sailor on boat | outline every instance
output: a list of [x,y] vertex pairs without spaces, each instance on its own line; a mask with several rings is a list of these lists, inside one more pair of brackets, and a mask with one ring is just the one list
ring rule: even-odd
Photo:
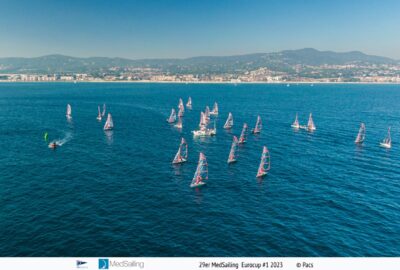
[[56,142],[52,142],[47,146],[52,149],[56,149],[57,145],[58,146]]

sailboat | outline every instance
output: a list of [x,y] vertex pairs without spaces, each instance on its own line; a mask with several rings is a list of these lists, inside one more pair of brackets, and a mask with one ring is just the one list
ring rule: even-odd
[[258,134],[260,133],[262,128],[262,124],[261,117],[258,115],[255,127],[256,128],[252,129],[252,133],[254,134]]
[[233,117],[231,112],[229,112],[228,117],[224,125],[224,129],[231,129],[233,126]]
[[237,161],[236,159],[237,155],[236,157],[236,152],[238,145],[238,140],[236,136],[233,136],[233,139],[229,155],[228,160],[228,164],[231,163],[233,163]]
[[355,142],[357,144],[361,144],[363,143],[365,139],[365,135],[366,131],[365,124],[363,123],[361,123],[357,136]]
[[98,106],[98,115],[96,119],[99,121],[103,120],[102,119],[102,115],[100,110],[100,106]]
[[199,127],[201,128],[206,126],[205,114],[202,112],[200,114],[200,118]]
[[246,141],[247,131],[248,127],[246,123],[244,123],[242,131],[240,136],[239,139],[238,143],[241,144],[245,143]]
[[313,113],[310,113],[309,118],[307,125],[307,130],[310,131],[315,131],[316,129],[316,127],[313,121],[312,114]]
[[178,164],[186,162],[188,157],[188,146],[184,138],[182,138],[181,141],[178,151],[175,156],[173,161],[171,162],[174,164]]
[[173,126],[180,129],[182,129],[183,125],[182,123],[182,119],[179,115],[178,118],[178,122]]
[[167,120],[168,123],[174,123],[176,120],[176,113],[174,108],[172,108],[171,113],[168,119]]
[[183,117],[184,115],[184,110],[182,108],[184,107],[180,107],[178,113],[178,117]]
[[216,135],[216,124],[214,120],[214,127],[213,129],[209,129],[207,126],[207,122],[206,118],[205,113],[201,112],[200,117],[200,121],[199,126],[200,128],[201,129],[192,131],[193,135],[197,137],[198,136],[204,137],[205,136],[211,136]]
[[182,98],[179,99],[178,107],[179,111],[178,109],[178,115],[180,115],[180,117],[183,117],[184,113],[184,106]]
[[262,177],[266,175],[270,169],[270,154],[266,146],[263,147],[263,152],[262,152],[260,164],[258,170],[256,177]]
[[214,119],[214,128],[213,129],[209,129],[209,133],[212,137],[213,136],[217,134],[216,124],[216,122]]
[[104,130],[112,130],[114,126],[111,114],[109,112],[108,115],[107,120],[104,126]]
[[202,181],[209,179],[208,178],[208,166],[206,158],[204,154],[202,153],[199,154],[199,159],[196,171],[193,178],[190,186],[191,188],[198,187],[205,185],[206,183]]
[[296,115],[295,120],[291,126],[292,128],[299,129],[300,127],[300,125],[298,119],[298,115],[296,112]]
[[66,115],[67,119],[71,119],[72,117],[72,109],[70,104],[67,104],[67,106]]
[[178,108],[183,108],[184,111],[184,106],[182,98],[179,99]]
[[187,103],[186,102],[186,106],[188,109],[192,109],[192,101],[191,97],[189,97]]
[[381,147],[390,149],[391,147],[392,140],[391,139],[391,135],[390,133],[391,127],[390,128],[389,126],[387,135],[386,137],[380,144]]
[[204,114],[205,114],[206,123],[208,124],[208,123],[210,119],[210,110],[208,106],[206,106]]
[[213,109],[210,113],[210,115],[217,116],[219,112],[218,107],[217,101],[216,103],[215,101],[213,108]]
[[101,116],[104,117],[106,112],[106,104],[103,104],[103,110]]

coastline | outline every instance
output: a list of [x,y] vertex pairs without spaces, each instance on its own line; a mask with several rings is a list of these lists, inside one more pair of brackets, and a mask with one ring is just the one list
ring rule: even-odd
[[97,80],[82,80],[74,82],[75,81],[14,81],[10,81],[0,80],[0,83],[68,83],[72,84],[85,83],[133,83],[140,84],[138,83],[159,84],[231,84],[235,85],[242,84],[257,84],[286,85],[290,85],[294,84],[298,85],[303,84],[363,84],[377,84],[400,85],[400,82],[330,82],[312,81],[308,82],[300,81],[278,82],[253,81],[251,82],[241,82],[219,81],[152,81],[148,80],[136,81],[119,81]]

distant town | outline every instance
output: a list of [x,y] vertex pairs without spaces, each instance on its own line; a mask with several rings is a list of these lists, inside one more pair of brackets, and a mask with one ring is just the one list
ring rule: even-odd
[[372,56],[357,52],[340,53],[310,49],[300,49],[302,50],[285,51],[274,53],[256,54],[222,57],[198,57],[183,59],[156,59],[134,60],[119,58],[103,58],[99,57],[87,58],[78,58],[60,55],[52,55],[35,58],[0,58],[0,81],[5,82],[159,82],[172,82],[195,83],[207,82],[238,83],[244,82],[281,83],[297,82],[302,83],[339,83],[343,82],[366,83],[400,83],[400,61],[378,56]]

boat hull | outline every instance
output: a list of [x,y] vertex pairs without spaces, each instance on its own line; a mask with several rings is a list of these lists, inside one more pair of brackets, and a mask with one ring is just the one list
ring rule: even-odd
[[390,149],[391,148],[391,144],[385,143],[380,143],[380,147]]
[[238,161],[235,159],[231,159],[233,160],[228,160],[227,162],[228,164],[235,163]]
[[196,131],[192,131],[193,135],[196,137],[203,137],[212,136],[216,135],[216,131],[214,130],[194,130]]
[[267,175],[269,173],[266,172],[262,172],[264,173],[258,173],[256,177],[259,178],[261,178]]
[[183,159],[179,161],[173,161],[172,164],[181,164],[186,162],[188,160],[185,159]]
[[206,183],[204,182],[200,182],[196,184],[191,184],[190,187],[193,188],[204,186]]

